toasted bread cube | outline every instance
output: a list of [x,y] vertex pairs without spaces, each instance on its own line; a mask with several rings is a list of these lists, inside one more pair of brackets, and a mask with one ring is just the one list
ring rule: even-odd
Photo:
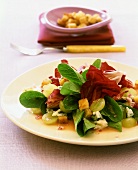
[[95,17],[92,16],[88,18],[88,21],[90,25],[93,24],[95,24],[97,22]]
[[101,22],[102,20],[102,18],[100,16],[96,18],[96,22]]
[[138,89],[138,80],[136,80],[135,83],[135,89]]
[[79,102],[79,109],[82,110],[90,108],[89,107],[89,103],[87,98],[83,99],[80,99]]
[[68,119],[67,116],[58,116],[58,120],[60,124],[64,124],[68,123]]
[[90,14],[86,14],[87,19],[91,17],[93,16]]
[[67,23],[66,28],[76,28],[77,26],[77,24],[75,23]]
[[66,15],[70,18],[68,19],[73,18],[72,13],[66,13]]
[[66,22],[63,22],[62,19],[58,19],[57,22],[58,25],[65,27]]
[[80,24],[78,20],[71,18],[66,22],[69,23],[76,23],[76,25]]
[[62,78],[59,83],[60,83],[60,86],[64,86],[62,85],[67,81],[69,81],[65,78]]
[[71,18],[69,18],[67,22],[68,23],[75,23],[75,20]]
[[72,12],[71,14],[72,18],[75,18],[76,12]]
[[84,23],[81,23],[81,24],[76,27],[78,28],[82,28],[88,26]]
[[93,114],[91,110],[89,108],[84,110],[85,112],[84,117],[87,118],[91,118],[92,114]]
[[135,96],[134,99],[135,103],[138,103],[138,96]]
[[66,14],[64,14],[62,18],[62,21],[65,22],[69,19],[69,16]]
[[87,26],[88,20],[87,22],[87,17],[85,16],[83,16],[79,18],[79,20],[80,24],[85,23]]
[[61,17],[63,18],[58,18],[57,23],[58,24],[61,26],[65,27],[66,23],[67,22],[69,18],[68,14],[65,14]]
[[41,84],[41,87],[43,87],[43,86],[51,83],[51,80],[49,79],[44,79]]
[[96,22],[98,22],[102,21],[102,19],[99,14],[94,14],[93,17],[94,18],[96,19]]
[[77,14],[73,17],[78,20],[82,17],[85,16],[85,13],[81,11],[80,11],[77,13],[75,13]]

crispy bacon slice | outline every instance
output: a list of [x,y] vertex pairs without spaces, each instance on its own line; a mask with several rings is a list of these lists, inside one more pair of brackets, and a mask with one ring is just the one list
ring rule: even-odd
[[133,107],[136,109],[138,109],[138,103],[135,103]]
[[[121,84],[122,89],[124,87],[133,88],[133,84],[130,80],[126,79],[126,75],[122,75],[122,77],[119,83],[120,86]],[[105,62],[102,62],[100,70],[101,69],[103,71],[112,71],[115,70],[113,71],[117,70],[115,69],[111,66],[107,64],[109,63]]]
[[[61,78],[61,74],[59,72],[57,68],[55,68],[55,78]],[[68,64],[68,60],[64,59],[60,61],[62,62],[60,63]]]
[[59,72],[57,68],[55,68],[55,78],[61,78],[61,74]]
[[106,62],[102,62],[100,69],[100,70],[104,71],[108,71],[111,70],[109,71],[113,70],[117,70],[115,69]]
[[58,108],[59,106],[59,102],[64,99],[64,96],[60,94],[60,90],[59,89],[55,89],[50,95],[48,98],[46,103],[48,108]]
[[117,85],[116,81],[111,80],[104,76],[103,71],[98,69],[95,67],[91,65],[86,75],[87,81],[82,85],[81,90],[81,98],[87,98],[90,104],[95,100],[106,95],[110,96],[111,97],[115,96],[120,92],[121,88]]
[[61,63],[69,64],[68,61],[69,60],[63,59],[62,58]]
[[49,79],[51,80],[51,84],[55,84],[56,86],[60,86],[59,79],[57,78],[52,77],[54,76],[50,76]]
[[132,81],[129,80],[125,78],[126,76],[127,75],[123,75],[120,82],[119,83],[120,86],[121,84],[122,88],[125,87],[130,88],[134,88]]

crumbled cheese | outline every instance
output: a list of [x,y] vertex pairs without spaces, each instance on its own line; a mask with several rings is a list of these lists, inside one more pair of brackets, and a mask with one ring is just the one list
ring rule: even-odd
[[41,92],[41,88],[39,86],[33,85],[32,87],[24,89],[26,90],[24,91],[37,91]]
[[43,93],[46,97],[50,97],[49,96],[53,91],[53,90],[58,88],[56,85],[52,84],[46,84],[48,85],[44,85],[42,91],[43,89]]
[[108,126],[108,122],[104,119],[99,119],[101,120],[96,121],[96,125],[94,129],[102,130],[103,129],[107,127]]
[[102,116],[100,112],[98,111],[94,112],[93,111],[93,115],[95,115],[97,119],[102,118]]
[[130,110],[127,106],[126,109],[127,117],[132,117],[134,114],[131,108]]
[[129,106],[133,107],[135,103],[134,101],[133,103],[134,96],[130,96],[132,97],[122,97],[122,99],[126,100],[129,104]]
[[52,116],[64,116],[66,115],[62,112],[61,111],[59,108],[58,110],[54,111],[53,112]]
[[58,126],[58,130],[63,130],[64,128],[64,126],[60,126],[62,125]]

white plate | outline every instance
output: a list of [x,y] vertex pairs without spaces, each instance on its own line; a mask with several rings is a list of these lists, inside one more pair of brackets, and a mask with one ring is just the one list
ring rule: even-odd
[[[5,90],[2,95],[1,102],[2,108],[8,118],[14,123],[21,128],[33,134],[49,139],[66,143],[81,145],[101,146],[108,145],[115,145],[129,143],[138,141],[138,126],[137,126],[133,128],[123,129],[123,132],[119,132],[115,130],[107,130],[100,132],[96,132],[92,134],[88,134],[87,136],[83,137],[79,137],[77,133],[74,131],[70,129],[59,130],[58,131],[57,126],[52,126],[44,125],[42,121],[43,120],[36,120],[34,116],[25,109],[19,102],[19,97],[23,90],[34,85],[40,85],[43,79],[44,79],[51,75],[54,75],[54,68],[61,62],[59,61],[55,61],[53,62],[44,64],[37,67],[26,72],[20,76],[10,83],[10,84]],[[138,72],[138,68],[136,68],[118,63],[112,61],[106,60],[108,63],[117,69],[120,70],[127,72],[127,76],[133,80],[134,82],[137,78],[137,76],[136,72]],[[77,67],[87,62],[87,63],[91,63],[96,59],[92,58],[76,58],[72,59],[69,59],[69,63],[74,66]],[[104,61],[103,58],[102,61]]]

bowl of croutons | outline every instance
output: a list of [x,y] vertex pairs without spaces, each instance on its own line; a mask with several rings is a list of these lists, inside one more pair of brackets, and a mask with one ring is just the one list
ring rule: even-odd
[[105,26],[111,22],[111,18],[108,13],[105,12],[105,11],[94,9],[90,9],[82,7],[59,7],[54,9],[53,9],[45,13],[44,14],[45,23],[47,28],[53,31],[68,34],[81,34],[88,33],[88,32],[99,28]]

